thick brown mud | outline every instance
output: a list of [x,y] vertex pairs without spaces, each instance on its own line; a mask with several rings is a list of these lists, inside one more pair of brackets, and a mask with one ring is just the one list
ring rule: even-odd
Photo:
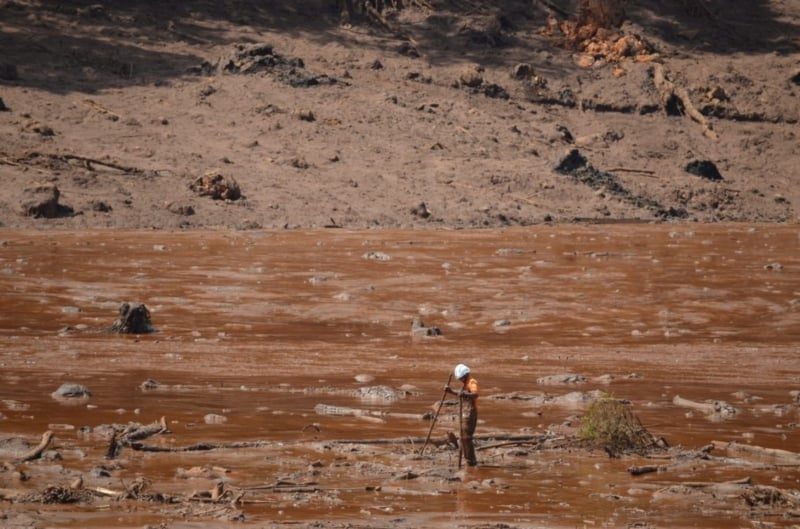
[[[718,442],[800,452],[797,391],[800,387],[800,233],[796,226],[721,224],[568,226],[483,231],[83,232],[4,231],[0,233],[0,458],[0,490],[35,492],[82,476],[87,487],[124,491],[139,477],[161,496],[147,501],[100,499],[66,505],[3,500],[1,525],[12,527],[198,527],[213,526],[496,527],[793,527],[800,515],[792,500],[755,503],[736,485],[718,486],[736,479],[790,493],[800,488],[800,465],[791,462],[742,458]],[[648,431],[689,452],[717,441],[714,457],[677,465],[632,455],[612,460],[604,451],[558,447],[558,438],[574,435],[589,396],[596,390],[627,400]],[[436,408],[453,365],[467,362],[481,385],[478,468],[457,472],[458,451],[434,444],[418,455],[431,423],[420,416]],[[114,459],[104,458],[110,441],[103,425],[154,422],[164,416],[170,432],[143,441],[151,446],[178,448],[203,443],[251,443],[241,448],[148,453],[126,448]],[[107,333],[123,301],[147,304],[156,333],[134,336]],[[13,464],[16,437],[35,445],[46,429],[55,433],[50,452],[38,460]],[[243,494],[235,504],[203,503],[196,494],[220,481]],[[551,435],[552,446],[490,446],[492,435]],[[83,384],[93,393],[89,400],[65,405],[50,395],[65,382]],[[438,439],[458,427],[450,401],[440,415],[432,437]],[[397,398],[361,396],[361,388],[382,386],[398,390]],[[442,335],[418,337],[410,331],[415,315]],[[708,413],[685,403],[727,403],[731,413]],[[625,469],[642,464],[666,465],[661,471],[633,477]],[[347,415],[318,414],[320,404],[358,411]],[[576,383],[550,383],[545,377],[578,374]],[[140,386],[150,378],[159,384],[149,389]],[[156,501],[181,497],[193,502]]]

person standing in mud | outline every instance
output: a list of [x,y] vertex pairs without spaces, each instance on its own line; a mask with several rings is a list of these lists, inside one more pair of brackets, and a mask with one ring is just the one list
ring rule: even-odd
[[449,385],[444,388],[446,392],[454,395],[458,395],[462,402],[461,433],[460,449],[469,466],[476,466],[477,462],[474,444],[473,437],[477,424],[477,404],[479,389],[476,379],[471,376],[470,368],[463,364],[458,364],[454,370],[454,375],[463,385],[462,389],[458,391],[453,390]]

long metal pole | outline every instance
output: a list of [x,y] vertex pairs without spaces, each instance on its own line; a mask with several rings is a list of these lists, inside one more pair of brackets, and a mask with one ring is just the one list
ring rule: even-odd
[[420,455],[422,455],[430,439],[431,434],[447,394],[447,388],[449,388],[453,376],[452,372],[448,379],[447,384],[445,388],[437,409],[428,432],[424,445],[420,451]]
[[459,450],[458,469],[460,470],[462,466],[462,458],[465,449],[464,442],[463,417],[463,399],[459,394]]

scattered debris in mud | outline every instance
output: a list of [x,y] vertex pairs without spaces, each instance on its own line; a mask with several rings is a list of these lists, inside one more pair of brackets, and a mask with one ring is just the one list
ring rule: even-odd
[[[592,5],[562,5],[548,1],[478,2],[283,2],[266,9],[235,1],[223,13],[207,5],[189,13],[174,5],[105,6],[98,17],[68,3],[58,8],[22,0],[2,10],[8,30],[0,72],[3,123],[7,139],[0,162],[10,192],[0,199],[3,226],[169,228],[229,227],[235,229],[422,227],[478,228],[583,221],[785,221],[797,218],[798,191],[790,185],[798,122],[796,44],[789,37],[798,9],[786,1],[715,10],[703,23],[690,14],[708,2],[640,2],[612,14]],[[247,203],[235,208],[196,202],[184,183],[215,166],[247,192]],[[554,169],[565,145],[580,149],[597,169],[582,180],[558,180]],[[686,164],[692,160],[711,160],[725,179],[686,178]],[[32,204],[23,191],[47,184],[59,189],[59,210],[51,197]],[[573,142],[549,134],[555,123],[570,129]],[[56,37],[71,39],[71,46],[58,46]],[[725,189],[708,189],[707,184],[723,182]],[[748,38],[735,37],[746,26]],[[488,174],[493,186],[481,183]]]
[[207,196],[215,200],[225,200],[234,201],[243,198],[240,187],[234,178],[223,174],[218,170],[212,170],[196,178],[188,187],[200,196]]
[[[107,432],[96,439],[111,438],[104,459],[94,466],[100,472],[84,473],[67,472],[55,482],[45,483],[33,456],[24,456],[3,464],[0,474],[28,465],[25,471],[33,481],[24,488],[10,487],[0,488],[0,499],[11,504],[67,504],[98,505],[110,501],[131,506],[138,503],[163,505],[167,511],[195,518],[207,518],[210,513],[230,519],[244,517],[249,508],[265,503],[278,507],[293,502],[315,504],[338,503],[347,489],[338,484],[342,473],[358,468],[360,495],[387,494],[396,497],[453,495],[461,486],[510,489],[500,483],[470,484],[468,473],[455,471],[452,461],[456,448],[448,437],[433,440],[433,451],[424,457],[417,454],[423,438],[315,440],[290,443],[256,440],[217,443],[208,441],[186,446],[142,443],[145,439],[170,434],[164,418],[151,424],[103,425],[84,431]],[[714,443],[696,450],[672,448],[646,431],[630,410],[616,399],[602,398],[588,410],[586,428],[594,429],[602,448],[613,457],[630,459],[628,490],[637,490],[636,481],[649,474],[679,477],[683,469],[703,465],[742,467],[761,460],[785,465],[800,463],[800,454],[734,443]],[[237,479],[230,469],[212,465],[217,455],[189,469],[178,468],[172,481],[157,481],[145,475],[109,486],[108,480],[123,469],[107,462],[120,456],[122,446],[163,459],[177,453],[217,453],[233,450],[258,457],[295,459],[288,454],[326,452],[336,456],[327,463],[310,457],[303,470],[302,458],[294,472],[276,480]],[[651,495],[653,503],[675,501],[704,504],[704,510],[730,514],[730,508],[744,513],[757,508],[760,517],[800,508],[800,495],[795,489],[755,483],[749,478],[734,481],[714,482],[680,481],[635,493]],[[497,433],[477,436],[478,450],[486,468],[524,467],[534,460],[558,459],[600,446],[583,435]],[[73,449],[68,438],[59,438],[56,447],[68,453]],[[46,432],[36,452],[49,445],[54,433]],[[733,458],[711,455],[719,451],[731,454]],[[598,428],[601,423],[611,429]]]
[[224,74],[252,74],[263,72],[273,75],[282,82],[296,88],[320,85],[343,85],[347,84],[334,77],[323,74],[314,74],[306,71],[303,59],[296,57],[287,57],[275,51],[273,45],[262,43],[257,44],[236,44],[229,53],[219,58],[215,63],[205,62],[198,67],[190,69],[191,73],[203,75]]

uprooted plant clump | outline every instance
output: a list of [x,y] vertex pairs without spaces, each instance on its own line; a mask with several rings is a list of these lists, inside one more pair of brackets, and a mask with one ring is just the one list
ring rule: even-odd
[[601,447],[612,457],[619,457],[624,454],[645,454],[656,449],[667,448],[668,444],[665,439],[656,437],[645,428],[639,419],[623,401],[606,395],[590,404],[581,421],[581,428],[578,436],[596,446]]

